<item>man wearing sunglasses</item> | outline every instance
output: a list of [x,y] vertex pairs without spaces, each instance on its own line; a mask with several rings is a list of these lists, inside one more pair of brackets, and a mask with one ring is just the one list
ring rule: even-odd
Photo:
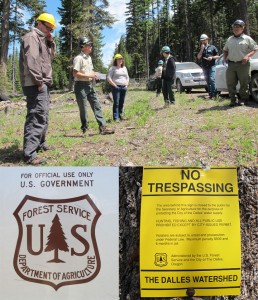
[[34,165],[43,164],[46,160],[37,158],[37,152],[40,150],[44,151],[51,150],[51,147],[46,144],[46,134],[48,126],[49,104],[49,89],[52,84],[52,70],[51,61],[54,56],[56,47],[51,32],[56,28],[54,16],[47,13],[41,13],[36,20],[35,26],[22,38],[19,63],[20,65],[20,77],[24,95],[26,96],[27,106],[27,114],[24,129],[24,142],[23,149],[24,159],[26,163]]

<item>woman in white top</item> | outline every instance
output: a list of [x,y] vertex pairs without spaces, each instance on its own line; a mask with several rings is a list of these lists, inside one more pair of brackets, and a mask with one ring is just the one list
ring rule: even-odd
[[113,65],[109,70],[107,79],[112,86],[113,104],[113,117],[114,121],[119,121],[124,119],[123,116],[123,112],[125,96],[126,96],[127,87],[129,83],[129,77],[127,69],[124,65],[124,61],[122,55],[118,54],[117,53],[114,57],[114,61]]

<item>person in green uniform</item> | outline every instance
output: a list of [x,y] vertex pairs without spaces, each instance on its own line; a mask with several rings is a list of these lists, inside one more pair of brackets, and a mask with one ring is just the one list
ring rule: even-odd
[[[250,63],[249,59],[258,49],[256,42],[249,36],[244,33],[245,23],[241,20],[237,20],[232,24],[233,31],[233,35],[229,37],[223,49],[223,64],[227,64],[225,63],[228,62],[228,67],[226,73],[226,77],[227,85],[231,102],[230,101],[230,106],[241,105],[247,104],[249,97],[250,68]],[[239,80],[240,88],[239,92],[240,98],[238,103],[236,97],[236,87]]]

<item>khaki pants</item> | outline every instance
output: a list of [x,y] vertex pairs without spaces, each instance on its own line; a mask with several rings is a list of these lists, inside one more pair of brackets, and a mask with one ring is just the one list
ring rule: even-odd
[[239,93],[241,101],[242,102],[247,101],[249,97],[249,93],[250,71],[250,62],[243,64],[240,62],[229,62],[227,71],[226,72],[226,80],[230,98],[232,102],[235,102],[236,88],[238,82],[239,80],[240,86]]
[[75,82],[74,91],[76,96],[76,100],[79,108],[80,113],[81,125],[81,129],[87,129],[88,127],[88,121],[89,123],[88,116],[86,107],[87,105],[87,101],[89,102],[94,115],[99,127],[105,126],[106,122],[106,120],[104,119],[102,111],[101,106],[94,88],[90,85],[89,84],[82,81],[77,81]]

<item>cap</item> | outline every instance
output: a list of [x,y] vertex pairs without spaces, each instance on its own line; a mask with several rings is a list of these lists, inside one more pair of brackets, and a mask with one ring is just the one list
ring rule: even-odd
[[245,25],[244,21],[243,21],[239,19],[235,21],[234,20],[233,26],[236,25],[240,25],[238,26],[244,27]]
[[158,63],[159,65],[163,65],[163,60],[159,60]]

